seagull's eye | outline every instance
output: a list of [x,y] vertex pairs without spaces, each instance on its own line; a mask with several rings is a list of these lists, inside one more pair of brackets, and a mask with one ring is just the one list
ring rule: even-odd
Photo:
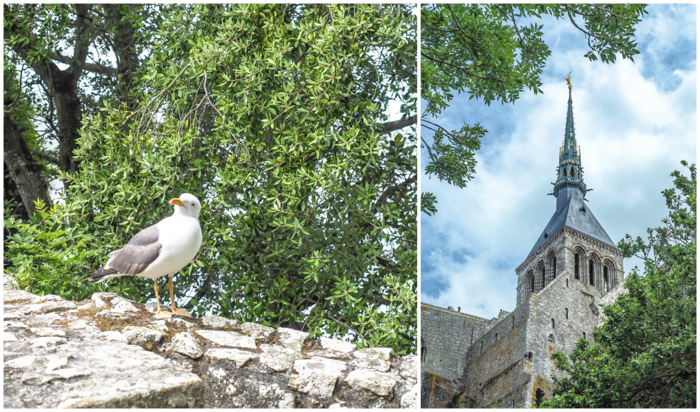
[[195,205],[195,203],[192,203],[191,206],[194,207]]

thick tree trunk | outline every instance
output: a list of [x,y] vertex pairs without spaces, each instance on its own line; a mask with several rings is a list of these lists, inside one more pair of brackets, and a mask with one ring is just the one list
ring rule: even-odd
[[58,139],[60,143],[58,150],[58,167],[65,172],[69,172],[73,173],[78,171],[78,163],[73,156],[73,151],[79,147],[77,141],[80,136],[78,132],[83,122],[83,114],[80,105],[80,99],[78,96],[78,86],[72,82],[69,76],[58,76],[67,78],[55,80],[52,85],[54,102],[58,119]]
[[82,116],[81,103],[78,94],[77,82],[74,82],[72,78],[68,73],[58,77],[50,86],[54,94],[54,100],[58,121],[59,155],[59,167],[62,171],[69,172],[76,172],[78,169],[78,162],[74,159],[73,152],[77,147],[77,140],[79,137],[79,130],[82,125]]
[[32,156],[29,148],[22,136],[21,131],[17,124],[12,118],[10,114],[5,113],[4,118],[4,162],[16,186],[28,215],[34,215],[36,209],[34,203],[35,200],[42,199],[48,207],[52,204],[48,194],[48,189],[41,176],[40,171]]
[[[108,23],[113,24],[115,29],[115,33],[113,41],[113,49],[117,57],[118,84],[117,89],[117,93],[120,100],[126,104],[128,109],[132,110],[135,106],[134,98],[129,96],[129,92],[133,84],[133,78],[139,63],[137,49],[136,31],[131,22],[127,20],[122,21],[122,17],[123,4],[105,4],[104,7],[108,17]],[[129,5],[133,10],[142,7],[141,5]]]

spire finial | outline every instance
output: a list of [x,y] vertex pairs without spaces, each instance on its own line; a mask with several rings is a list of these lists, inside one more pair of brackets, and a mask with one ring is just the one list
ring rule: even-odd
[[564,78],[567,82],[567,84],[570,91],[572,88],[571,79],[571,70],[568,76]]

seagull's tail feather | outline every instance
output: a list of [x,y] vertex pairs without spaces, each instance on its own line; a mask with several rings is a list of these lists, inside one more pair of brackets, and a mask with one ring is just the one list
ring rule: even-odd
[[90,277],[82,282],[81,284],[92,282],[96,282],[98,283],[106,280],[110,278],[122,276],[117,269],[111,268],[107,268],[103,267],[92,273]]

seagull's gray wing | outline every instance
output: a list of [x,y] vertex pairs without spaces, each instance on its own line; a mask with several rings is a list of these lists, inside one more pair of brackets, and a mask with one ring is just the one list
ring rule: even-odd
[[110,258],[105,267],[117,269],[120,274],[136,275],[142,272],[154,261],[158,258],[162,245],[159,241],[159,231],[156,225],[152,225],[139,232],[121,249]]

